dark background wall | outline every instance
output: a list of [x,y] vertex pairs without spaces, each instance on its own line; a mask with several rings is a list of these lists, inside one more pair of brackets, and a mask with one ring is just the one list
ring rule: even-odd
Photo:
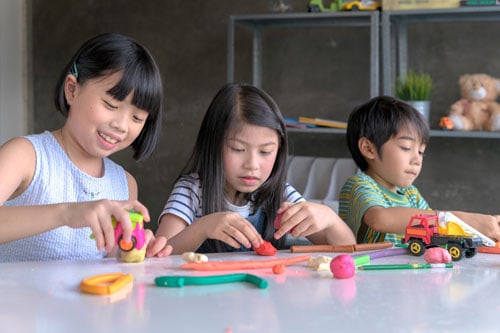
[[[271,0],[167,0],[128,1],[124,0],[34,0],[31,4],[32,22],[33,114],[32,132],[56,129],[65,121],[53,107],[53,91],[60,70],[80,45],[91,36],[103,32],[119,32],[136,38],[152,52],[162,70],[165,94],[165,114],[161,141],[154,157],[141,163],[134,162],[128,150],[111,157],[137,177],[140,198],[150,209],[154,223],[168,196],[173,183],[188,157],[203,115],[212,97],[226,81],[227,23],[230,15],[271,13]],[[369,99],[369,35],[366,28],[275,29],[263,32],[263,88],[275,98],[285,116],[297,117],[301,115],[346,120],[353,107]],[[439,117],[446,114],[448,106],[459,98],[457,81],[460,74],[484,72],[500,78],[500,48],[498,42],[499,23],[439,23],[409,26],[409,69],[430,72],[435,82],[432,101],[431,126],[436,127]],[[439,209],[456,209],[498,213],[496,191],[499,182],[500,141],[495,139],[436,138],[429,143],[422,173],[416,184],[432,206]],[[349,156],[343,135],[290,133],[292,154],[345,157]],[[243,27],[237,27],[235,80],[251,82],[251,32]],[[306,12],[307,0],[289,0],[294,12]]]

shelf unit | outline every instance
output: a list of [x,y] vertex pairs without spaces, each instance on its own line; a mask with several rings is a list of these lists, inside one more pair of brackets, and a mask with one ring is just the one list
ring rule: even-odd
[[228,46],[227,81],[231,83],[234,79],[235,34],[235,25],[242,25],[248,27],[252,30],[253,36],[252,81],[253,85],[261,88],[262,82],[262,30],[270,28],[304,28],[349,26],[358,27],[367,27],[370,31],[370,96],[375,97],[380,93],[379,64],[380,47],[379,34],[379,19],[380,13],[377,11],[364,11],[359,12],[319,13],[291,13],[236,16],[230,16],[228,26]]
[[[275,27],[284,28],[328,27],[345,26],[363,26],[370,29],[370,96],[374,97],[380,94],[381,89],[383,94],[393,95],[393,83],[397,76],[407,73],[408,55],[407,51],[408,45],[407,26],[411,24],[441,22],[500,22],[500,7],[466,7],[447,9],[393,11],[370,11],[326,13],[292,13],[230,16],[228,24],[227,78],[230,83],[234,80],[235,41],[235,26],[239,25],[249,27],[252,31],[253,40],[252,51],[252,83],[260,88],[262,84],[262,30]],[[500,132],[489,132],[475,131],[471,132],[455,131],[431,130],[431,137],[474,138],[487,138],[500,139]],[[289,128],[288,132],[336,134],[345,134],[345,129],[319,128],[303,129]],[[390,50],[395,50],[396,55],[394,60]],[[382,80],[380,80],[380,63],[382,67]]]
[[[467,138],[490,139],[500,139],[500,132],[476,131],[455,131],[435,130],[431,130],[430,133],[431,138],[437,137],[460,138]],[[293,133],[299,133],[322,134],[338,134],[345,135],[346,131],[345,129],[340,129],[321,127],[315,128],[300,129],[294,128],[287,128],[287,131]]]
[[[383,93],[389,95],[393,93],[393,83],[398,76],[406,74],[408,69],[408,43],[407,28],[409,24],[419,24],[443,22],[500,22],[500,6],[479,6],[477,7],[465,7],[445,9],[393,11],[382,11],[381,26],[382,53],[381,55],[382,61]],[[392,59],[393,56],[391,50],[396,50],[395,59]]]

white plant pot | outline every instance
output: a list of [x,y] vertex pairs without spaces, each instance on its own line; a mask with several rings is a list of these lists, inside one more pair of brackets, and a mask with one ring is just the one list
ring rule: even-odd
[[431,102],[429,101],[407,101],[407,103],[414,107],[414,108],[422,114],[427,121],[428,122],[429,122],[430,116],[430,108]]

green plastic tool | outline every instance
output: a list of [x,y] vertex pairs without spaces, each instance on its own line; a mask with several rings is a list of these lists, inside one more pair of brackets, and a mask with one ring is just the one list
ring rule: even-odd
[[238,273],[236,274],[213,275],[209,276],[162,276],[155,278],[155,285],[162,287],[182,287],[185,285],[203,285],[218,284],[238,282],[249,282],[262,289],[268,288],[268,283],[266,280],[259,277],[255,275],[243,273]]

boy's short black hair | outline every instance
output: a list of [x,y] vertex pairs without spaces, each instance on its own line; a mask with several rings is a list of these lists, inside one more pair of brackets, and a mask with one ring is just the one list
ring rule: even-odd
[[353,159],[357,165],[362,171],[367,171],[368,165],[360,151],[358,145],[359,139],[365,137],[375,145],[380,155],[382,145],[404,128],[413,129],[420,138],[422,144],[426,144],[430,137],[429,126],[423,115],[410,105],[398,99],[388,96],[379,96],[355,108],[349,116],[346,135],[347,144]]
[[161,130],[163,102],[163,92],[161,76],[158,66],[152,56],[146,48],[130,37],[115,33],[103,33],[92,38],[84,43],[65,66],[58,80],[55,90],[55,107],[66,117],[70,109],[64,94],[64,86],[67,74],[75,75],[78,83],[83,85],[86,81],[107,76],[117,72],[122,72],[122,77],[115,87],[111,88],[108,93],[118,100],[122,101],[131,93],[133,93],[132,104],[138,108],[148,112],[148,116],[141,132],[132,144],[135,160],[143,160],[150,156],[153,152],[157,144]]

